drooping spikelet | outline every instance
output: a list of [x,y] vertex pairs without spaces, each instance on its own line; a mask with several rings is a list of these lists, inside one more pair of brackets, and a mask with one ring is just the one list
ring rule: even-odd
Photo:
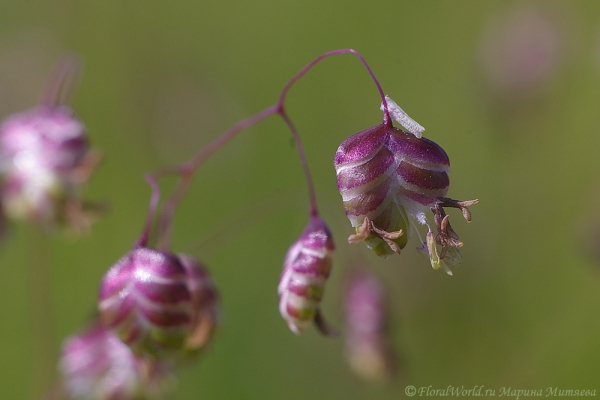
[[384,290],[377,278],[365,269],[353,273],[346,286],[344,296],[344,303],[346,327],[344,336],[345,354],[352,371],[364,380],[370,382],[385,381],[390,379],[395,371],[395,360],[389,341],[387,329],[388,325]]
[[10,219],[31,221],[47,227],[65,226],[76,231],[87,230],[100,208],[81,200],[79,192],[81,187],[89,178],[100,160],[99,154],[90,149],[86,128],[66,102],[71,92],[77,73],[79,64],[74,57],[64,57],[50,76],[46,89],[43,93],[41,104],[29,110],[8,116],[0,126],[0,172],[2,176],[2,185],[0,189],[0,200],[3,213]]
[[398,196],[409,212],[426,211],[428,207],[432,206],[437,198],[446,196],[449,186],[449,179],[450,165],[448,157],[444,150],[434,142],[424,137],[418,138],[412,134],[408,133],[396,128],[391,128],[389,139],[389,148],[394,152],[398,165],[396,171],[400,187]]
[[66,106],[53,107],[41,106],[29,111],[11,116],[5,120],[0,128],[0,170],[4,175],[2,194],[2,203],[7,216],[13,219],[27,219],[47,225],[51,225],[64,222],[70,223],[66,208],[69,201],[77,197],[77,190],[90,172],[86,170],[92,167],[90,150],[85,127],[73,114],[70,108]]
[[350,136],[338,148],[334,161],[337,177],[337,186],[343,200],[346,214],[357,233],[375,253],[381,256],[387,256],[404,248],[411,233],[409,215],[414,216],[427,210],[427,206],[432,205],[437,197],[444,196],[449,188],[449,160],[443,149],[433,142],[425,138],[419,138],[385,123]]
[[[346,214],[357,233],[364,222],[368,225],[372,222],[374,226],[383,231],[401,233],[397,238],[389,238],[401,249],[406,245],[407,237],[406,231],[408,226],[406,211],[397,199],[397,194],[399,186],[395,173],[398,164],[392,151],[388,149],[389,130],[386,126],[380,125],[358,133],[346,139],[339,147],[336,153],[334,162],[337,176],[337,186],[343,200]],[[385,256],[391,254],[390,246],[385,244],[384,239],[370,234],[365,243],[378,255]]]
[[298,240],[290,247],[285,258],[283,270],[278,287],[280,312],[290,329],[299,336],[315,319],[322,331],[327,330],[322,327],[323,322],[319,309],[319,305],[322,298],[325,284],[330,273],[332,262],[332,254],[335,248],[331,233],[323,220],[317,216],[311,216],[308,224]]
[[189,352],[194,353],[205,348],[208,344],[218,325],[220,313],[219,300],[219,295],[216,287],[206,267],[194,258],[188,255],[178,253],[178,257],[187,274],[187,284],[191,298],[192,318],[191,323],[192,327],[192,331],[185,343],[185,350]]
[[192,331],[194,318],[192,304],[192,296],[188,287],[188,275],[176,255],[143,247],[139,247],[132,250],[109,269],[102,282],[99,298],[99,309],[101,318],[105,325],[111,329],[137,354],[159,355],[171,351],[180,351],[185,341]]
[[169,364],[154,360],[139,358],[133,354],[130,348],[100,322],[96,321],[82,332],[68,338],[63,345],[59,367],[62,375],[64,390],[69,398],[96,400],[107,400],[156,399],[161,398],[172,385],[173,378]]
[[[450,266],[460,265],[461,256],[458,250],[463,244],[449,223],[444,207],[459,208],[467,221],[472,220],[468,206],[476,204],[478,200],[459,201],[445,197],[449,187],[450,164],[447,154],[439,145],[421,136],[425,129],[410,117],[388,96],[380,107],[384,112],[384,122],[347,138],[338,148],[334,161],[337,177],[337,186],[342,198],[346,214],[357,233],[348,238],[349,243],[365,242],[377,255],[386,257],[393,253],[399,253],[418,224],[427,226],[426,242],[417,230],[421,243],[419,251],[429,256],[433,269],[443,268],[451,276]],[[433,233],[426,214],[430,210],[433,214],[437,234]],[[394,127],[391,118],[401,124],[406,131]]]

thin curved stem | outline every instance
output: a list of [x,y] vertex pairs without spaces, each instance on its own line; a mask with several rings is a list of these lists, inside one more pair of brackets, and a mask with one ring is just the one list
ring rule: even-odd
[[177,174],[181,176],[181,180],[165,204],[160,220],[159,243],[159,249],[166,250],[170,248],[172,223],[175,210],[189,189],[194,174],[206,159],[231,140],[240,132],[274,114],[279,114],[290,130],[296,145],[303,170],[308,186],[311,216],[318,215],[316,196],[313,180],[309,170],[303,145],[299,135],[289,116],[285,111],[284,105],[286,97],[291,87],[313,67],[322,60],[329,57],[348,53],[356,56],[366,68],[377,88],[381,98],[384,111],[383,124],[391,127],[392,122],[388,108],[387,100],[380,84],[370,67],[360,53],[353,49],[342,49],[325,53],[312,61],[288,81],[281,92],[277,103],[250,117],[239,122],[227,131],[207,145],[189,161],[178,166],[167,167],[159,170],[152,174],[156,178],[169,174]]
[[33,250],[30,254],[28,277],[30,312],[30,324],[32,332],[33,344],[32,350],[34,355],[32,369],[32,381],[30,385],[30,395],[32,399],[39,399],[41,395],[47,388],[51,384],[55,366],[55,355],[52,350],[55,345],[55,329],[53,315],[52,288],[52,267],[49,255],[48,241],[46,235],[39,226],[31,226],[30,235],[31,246]]
[[202,149],[189,161],[179,166],[171,167],[158,171],[153,175],[158,177],[164,175],[174,173],[181,175],[181,180],[168,200],[165,205],[161,216],[159,238],[159,248],[166,251],[170,246],[171,227],[174,211],[189,189],[194,174],[206,159],[236,136],[240,132],[270,116],[277,113],[277,107],[271,106],[255,115],[241,121],[236,124],[220,136],[215,139]]
[[292,85],[303,76],[318,63],[324,59],[332,56],[344,54],[353,54],[358,58],[367,70],[377,88],[383,103],[384,111],[383,124],[387,125],[391,124],[391,120],[388,108],[387,100],[383,90],[379,82],[375,76],[372,70],[362,55],[357,51],[353,49],[340,49],[325,53],[315,59],[308,64],[286,84],[280,96],[278,104],[282,105],[287,94]]
[[144,228],[140,237],[137,241],[135,245],[136,247],[141,246],[146,246],[149,238],[154,219],[158,205],[160,197],[160,189],[155,177],[149,174],[145,176],[145,180],[151,187],[152,191],[149,209],[146,222]]
[[308,165],[303,145],[299,135],[294,125],[289,117],[285,111],[282,106],[280,110],[279,114],[285,122],[290,130],[294,139],[299,155],[300,160],[307,183],[309,193],[310,209],[310,216],[318,216],[318,210],[316,198],[316,192],[314,187],[314,183]]
[[81,62],[73,55],[68,55],[61,60],[50,75],[47,81],[46,86],[42,93],[40,100],[40,104],[49,107],[54,107],[68,103],[71,96],[74,91],[81,69]]

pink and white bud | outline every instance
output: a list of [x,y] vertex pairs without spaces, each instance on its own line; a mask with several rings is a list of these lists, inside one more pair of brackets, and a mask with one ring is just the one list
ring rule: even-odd
[[63,379],[64,389],[69,398],[75,398],[95,400],[111,400],[152,399],[163,398],[164,393],[168,390],[173,379],[169,366],[165,363],[136,357],[124,343],[101,323],[97,321],[84,331],[67,339],[63,345],[59,366]]
[[395,369],[395,366],[386,331],[387,319],[384,301],[384,290],[378,280],[372,275],[364,271],[353,273],[347,285],[344,298],[344,305],[346,318],[345,349],[346,357],[353,372],[366,381],[384,381],[390,379]]
[[89,146],[85,127],[73,114],[72,110],[66,106],[41,106],[31,110],[11,116],[4,121],[0,133],[0,164],[4,169],[34,164],[38,167],[66,174],[80,163],[89,150]]
[[187,275],[187,283],[191,298],[192,316],[192,332],[185,342],[185,349],[191,352],[195,352],[204,349],[208,344],[218,326],[220,317],[219,296],[218,291],[206,267],[191,256],[183,254],[178,254],[178,258],[185,270]]
[[77,197],[77,190],[90,174],[97,160],[90,151],[85,127],[73,114],[68,106],[41,106],[9,117],[0,126],[0,170],[4,175],[4,183],[2,193],[2,203],[7,216],[14,219],[28,219],[45,224],[53,224],[68,219],[66,207],[68,202]]
[[284,265],[278,288],[280,313],[292,331],[299,336],[315,320],[320,328],[325,334],[324,323],[320,314],[319,307],[323,294],[325,285],[330,273],[332,262],[332,254],[335,248],[331,232],[323,220],[317,216],[311,216],[308,224],[298,240],[290,247],[285,258]]
[[138,247],[131,251],[116,263],[106,274],[101,285],[99,297],[99,311],[103,323],[114,332],[137,354],[146,354],[159,357],[168,355],[181,350],[193,330],[193,323],[196,318],[192,304],[193,297],[188,286],[188,273],[176,255],[144,247]]
[[79,183],[74,178],[74,173],[82,164],[89,150],[85,127],[73,115],[69,107],[63,106],[52,107],[42,106],[32,110],[11,116],[4,121],[0,129],[0,169],[5,175],[5,180],[2,198],[5,211],[9,217],[33,219],[47,223],[57,219],[66,198],[73,193]]

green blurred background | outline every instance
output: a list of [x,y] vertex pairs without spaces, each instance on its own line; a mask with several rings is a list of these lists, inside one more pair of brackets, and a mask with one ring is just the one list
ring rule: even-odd
[[[173,399],[399,399],[407,385],[532,389],[600,389],[600,230],[598,149],[600,145],[600,3],[595,1],[534,2],[480,1],[227,1],[117,2],[37,1],[3,2],[0,6],[0,110],[2,117],[34,105],[54,62],[67,52],[78,53],[85,62],[84,76],[71,105],[88,127],[93,146],[104,153],[104,160],[84,194],[86,198],[108,202],[112,209],[85,237],[74,238],[56,234],[40,239],[24,224],[13,225],[0,253],[0,399],[24,399],[36,392],[34,356],[56,361],[62,340],[82,328],[94,310],[99,282],[106,270],[132,246],[144,224],[150,192],[141,176],[158,167],[183,161],[236,122],[275,103],[284,84],[307,63],[325,51],[354,47],[367,59],[386,92],[426,129],[425,135],[443,146],[452,160],[450,198],[479,198],[470,225],[452,210],[453,225],[464,241],[464,262],[451,277],[431,269],[428,260],[412,249],[419,244],[414,237],[401,256],[380,261],[363,246],[349,246],[345,239],[353,231],[343,213],[332,162],[336,148],[348,136],[381,122],[378,93],[365,70],[354,56],[344,55],[324,60],[292,88],[286,106],[304,141],[322,212],[338,242],[333,270],[322,307],[333,324],[342,327],[341,292],[348,271],[362,263],[383,279],[388,292],[392,337],[402,371],[389,385],[366,385],[352,375],[343,358],[343,340],[322,338],[313,327],[300,337],[292,335],[278,313],[276,289],[285,252],[305,226],[308,204],[306,186],[288,130],[275,116],[244,132],[203,166],[176,216],[174,250],[191,252],[209,265],[222,296],[224,324],[208,354],[181,372]],[[29,264],[40,256],[50,270],[52,331],[42,333],[53,346],[42,354],[34,348]],[[176,180],[164,179],[161,187],[168,193]]]

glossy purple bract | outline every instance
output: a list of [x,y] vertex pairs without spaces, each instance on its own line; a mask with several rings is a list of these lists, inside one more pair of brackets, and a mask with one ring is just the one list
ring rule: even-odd
[[[393,240],[400,248],[404,247],[411,233],[411,218],[417,218],[418,213],[423,213],[435,202],[436,198],[445,196],[449,187],[449,160],[443,149],[435,143],[425,138],[420,138],[396,128],[382,124],[363,131],[349,137],[338,148],[334,161],[337,177],[337,186],[343,200],[346,214],[354,228],[358,229],[367,217],[378,228],[386,232],[403,231],[403,235]],[[365,242],[379,255],[386,256],[392,254],[391,248],[379,237],[371,235]]]
[[187,274],[187,283],[191,298],[192,316],[192,332],[186,341],[185,345],[186,349],[192,352],[204,349],[209,342],[218,326],[220,315],[219,293],[206,267],[194,258],[188,255],[178,253],[178,257]]
[[186,270],[175,255],[143,247],[138,247],[131,251],[114,265],[106,274],[101,285],[99,300],[99,309],[102,321],[120,337],[137,354],[159,355],[165,352],[182,350],[185,341],[192,331],[194,316],[192,305],[192,296],[188,287],[188,276]]

